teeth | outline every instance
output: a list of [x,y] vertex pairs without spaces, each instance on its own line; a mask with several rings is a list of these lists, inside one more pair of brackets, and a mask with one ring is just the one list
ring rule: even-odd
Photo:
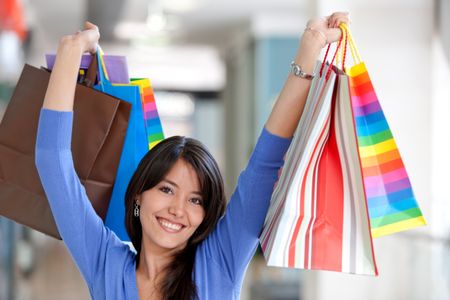
[[182,225],[178,224],[171,223],[167,221],[160,219],[158,219],[159,223],[165,227],[169,229],[176,230],[178,231],[179,230],[182,228]]

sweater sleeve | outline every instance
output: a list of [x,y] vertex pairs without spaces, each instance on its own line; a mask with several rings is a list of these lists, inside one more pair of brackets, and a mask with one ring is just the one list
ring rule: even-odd
[[230,280],[236,283],[241,280],[249,263],[255,252],[258,244],[258,240],[268,210],[273,189],[278,177],[278,173],[284,162],[284,156],[292,139],[283,138],[272,134],[264,128],[253,151],[246,168],[241,173],[238,179],[237,187],[232,195],[224,217],[219,222],[216,228],[204,243],[205,251],[222,269],[228,275]]
[[71,150],[71,143],[73,116],[73,112],[64,112],[42,109],[40,115],[35,152],[35,163],[60,234],[89,287],[91,290],[95,275],[103,270],[108,244],[118,241],[114,234],[104,226],[101,219],[95,212],[88,198],[84,188],[81,184],[74,168]]

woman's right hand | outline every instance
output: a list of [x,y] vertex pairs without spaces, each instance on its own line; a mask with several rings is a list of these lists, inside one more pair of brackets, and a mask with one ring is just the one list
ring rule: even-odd
[[77,34],[65,36],[62,38],[60,43],[64,45],[69,44],[75,43],[80,46],[83,53],[88,52],[92,54],[96,53],[100,36],[98,27],[94,24],[89,22],[85,22],[85,25],[83,30],[76,33]]
[[76,83],[79,72],[80,63],[83,53],[88,52],[94,54],[97,50],[100,34],[97,26],[86,21],[84,30],[80,31],[75,34],[62,37],[60,41],[56,57],[55,64],[51,73],[49,83],[45,97],[43,107],[49,109],[61,111],[73,111],[73,107]]

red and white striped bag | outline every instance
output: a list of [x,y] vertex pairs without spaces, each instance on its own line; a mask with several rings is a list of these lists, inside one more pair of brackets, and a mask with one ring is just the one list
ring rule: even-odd
[[286,155],[285,164],[278,182],[273,193],[271,203],[260,239],[263,252],[269,266],[273,266],[320,270],[328,270],[355,274],[378,275],[374,256],[369,219],[351,107],[347,76],[335,67],[328,67],[328,72],[322,72],[325,65],[319,63],[316,68],[316,75],[312,82],[306,105],[291,145]]

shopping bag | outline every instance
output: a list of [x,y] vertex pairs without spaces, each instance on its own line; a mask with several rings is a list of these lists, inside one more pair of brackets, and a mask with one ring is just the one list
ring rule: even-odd
[[378,237],[424,225],[426,222],[418,205],[409,178],[393,136],[373,86],[366,67],[360,56],[348,27],[344,24],[342,28],[348,32],[348,42],[355,64],[345,69],[349,77],[351,99],[357,133],[366,193],[368,202],[370,219],[373,237]]
[[142,158],[149,151],[139,88],[139,86],[132,84],[114,84],[109,81],[107,72],[103,58],[102,50],[97,51],[97,58],[100,66],[98,74],[99,81],[95,88],[125,101],[132,105],[129,122],[117,172],[117,174],[105,222],[105,225],[115,232],[120,239],[126,241],[130,240],[126,231],[125,224],[125,193],[132,176]]
[[[35,166],[34,154],[38,121],[50,75],[48,71],[25,65],[12,97],[7,108],[0,127],[0,215],[6,217],[56,238],[60,238],[47,200]],[[74,116],[72,142],[72,154],[76,171],[97,214],[104,219],[108,208],[128,124],[131,108],[130,104],[117,98],[93,89],[83,84],[77,84],[74,103]],[[94,60],[88,72],[88,78],[92,83],[97,73],[97,61]]]
[[[109,77],[109,81],[112,83],[121,83],[125,84],[129,83],[129,79],[127,62],[125,56],[109,55],[104,55],[103,57],[106,68],[107,73]],[[95,56],[86,54],[82,56],[80,67],[80,71],[78,81],[83,83],[86,72],[91,62],[93,57],[95,60]],[[52,70],[55,62],[56,56],[55,54],[47,54],[45,55],[47,67],[50,70]]]
[[153,90],[149,78],[133,78],[130,80],[131,84],[139,86],[142,105],[143,107],[144,119],[149,147],[150,150],[157,144],[164,139],[163,129],[157,108]]
[[262,250],[269,266],[273,266],[343,272],[357,274],[378,275],[373,249],[361,170],[348,90],[348,77],[336,68],[327,65],[328,72],[323,72],[325,63],[316,66],[316,76],[312,82],[304,110],[290,147],[286,155],[284,166],[272,196],[271,202],[260,239]]

